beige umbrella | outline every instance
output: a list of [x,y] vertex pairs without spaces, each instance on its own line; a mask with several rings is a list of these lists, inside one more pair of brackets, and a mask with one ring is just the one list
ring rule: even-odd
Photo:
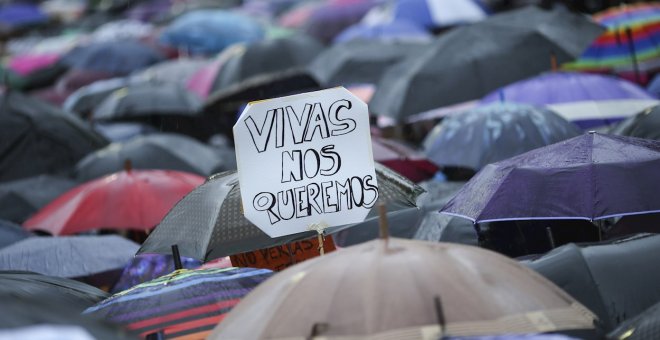
[[593,329],[596,316],[552,283],[534,272],[499,254],[479,248],[455,244],[426,242],[393,238],[386,240],[376,240],[348,248],[298,264],[274,276],[251,292],[214,330],[209,339],[437,339],[442,335],[463,336],[518,334]]

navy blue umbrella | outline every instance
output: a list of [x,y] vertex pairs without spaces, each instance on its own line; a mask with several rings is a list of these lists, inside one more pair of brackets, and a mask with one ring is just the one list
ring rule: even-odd
[[5,247],[29,237],[33,234],[24,229],[20,226],[8,221],[0,219],[0,248]]
[[48,21],[48,16],[41,11],[38,6],[30,4],[13,3],[15,4],[7,4],[0,7],[0,26],[4,29],[11,30],[44,23]]
[[124,75],[147,67],[151,65],[164,60],[165,58],[160,52],[146,45],[134,40],[128,40],[124,41],[119,41],[95,43],[75,48],[62,57],[61,62],[70,67],[77,69],[105,72],[120,75]]

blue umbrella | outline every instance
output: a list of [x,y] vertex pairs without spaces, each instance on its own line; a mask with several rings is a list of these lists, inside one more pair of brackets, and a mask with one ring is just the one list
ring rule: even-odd
[[5,247],[29,237],[34,235],[28,231],[24,229],[20,226],[8,221],[0,219],[0,248]]
[[[120,278],[113,288],[111,292],[116,293],[130,288],[142,283],[153,280],[157,278],[171,273],[176,269],[172,255],[150,254],[142,254],[135,257],[124,269]],[[201,261],[194,259],[185,257],[181,257],[181,262],[184,269],[191,269],[196,268],[202,265]]]
[[14,4],[8,4],[0,7],[0,26],[8,27],[10,29],[21,28],[27,26],[45,23],[49,20],[48,16],[41,11],[38,6],[27,4],[16,3]]
[[428,31],[416,23],[407,21],[393,21],[388,23],[379,23],[375,24],[361,23],[351,26],[343,31],[334,39],[334,43],[340,43],[358,39],[367,40],[403,40],[430,41],[433,37]]
[[444,0],[397,0],[388,4],[380,9],[383,13],[382,15],[377,15],[376,21],[389,20],[404,20],[414,22],[429,29],[440,28],[479,21],[483,19],[487,16],[487,12],[485,8],[479,0],[454,0],[450,1]]
[[197,10],[185,14],[178,18],[165,29],[160,38],[162,43],[186,50],[194,54],[214,54],[235,43],[256,41],[264,38],[264,31],[259,23],[246,16],[222,10]]
[[660,74],[659,72],[652,80],[647,87],[647,91],[653,95],[657,98],[660,98]]
[[61,62],[72,68],[93,71],[106,72],[119,75],[124,75],[147,67],[158,62],[162,61],[166,58],[156,50],[146,45],[134,40],[128,40],[124,41],[119,41],[95,43],[75,48],[62,57]]

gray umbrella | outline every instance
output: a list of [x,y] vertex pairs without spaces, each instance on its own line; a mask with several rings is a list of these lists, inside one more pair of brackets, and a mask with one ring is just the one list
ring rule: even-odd
[[191,76],[203,67],[208,65],[209,61],[205,59],[187,59],[184,58],[166,61],[154,65],[131,76],[129,81],[133,84],[143,83],[147,82],[154,83],[158,83],[177,84],[184,85]]
[[145,136],[140,136],[122,143],[114,143],[87,156],[78,163],[75,169],[75,175],[79,180],[86,181],[119,171],[124,170],[125,160],[130,160],[132,168],[139,169],[155,169],[174,170],[195,173],[206,176],[210,175],[215,170],[229,170],[223,167],[223,162],[218,154],[210,147],[186,136],[167,133],[155,133]]
[[77,185],[76,181],[66,178],[47,175],[42,175],[28,178],[0,183],[0,219],[6,219],[18,223],[22,223],[33,214],[59,196]]
[[[194,190],[177,204],[154,230],[140,248],[139,253],[171,253],[171,245],[177,244],[183,256],[207,261],[233,254],[271,247],[316,236],[316,232],[307,232],[275,238],[270,237],[246,219],[241,212],[241,200],[237,172],[231,171],[212,176],[208,181]],[[385,201],[388,212],[414,207],[415,198],[424,190],[382,165],[377,165],[377,172],[379,191],[379,200]],[[328,228],[325,232],[331,234],[350,226]],[[367,218],[377,219],[377,209],[372,209]]]
[[323,85],[330,86],[369,83],[377,83],[386,69],[391,66],[409,56],[417,54],[427,46],[423,43],[415,42],[371,41],[353,41],[334,45],[323,52],[310,64],[309,70]]
[[502,86],[537,74],[551,68],[551,55],[555,54],[558,64],[577,58],[594,39],[602,33],[603,28],[584,17],[559,8],[548,12],[534,6],[493,16],[481,22],[452,30],[439,38],[425,51],[416,54],[390,68],[382,77],[370,105],[371,112],[401,120],[408,116],[435,108],[477,99]]
[[633,318],[626,321],[609,334],[607,338],[614,340],[654,340],[660,338],[660,302],[647,309],[647,310]]
[[660,300],[660,273],[657,269],[657,259],[660,255],[660,235],[647,234],[611,242],[581,246],[570,244],[557,248],[535,260],[521,261],[526,265],[552,281],[595,313],[606,328],[610,330],[625,320],[638,314]]

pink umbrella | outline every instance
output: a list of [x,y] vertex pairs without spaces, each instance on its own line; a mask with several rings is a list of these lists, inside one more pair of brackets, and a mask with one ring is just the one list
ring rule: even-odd
[[301,27],[307,23],[316,9],[321,7],[325,3],[321,1],[314,1],[310,2],[303,3],[299,5],[284,13],[279,19],[279,25],[283,27],[290,28],[297,28]]
[[190,91],[198,95],[201,99],[206,99],[208,96],[219,71],[224,63],[224,61],[220,59],[216,59],[206,66],[203,67],[195,73],[189,79],[186,84],[186,88]]
[[9,70],[10,69],[21,76],[25,76],[37,70],[50,66],[59,60],[60,56],[59,54],[51,53],[47,53],[43,54],[29,54],[19,55],[12,57],[8,63]]

